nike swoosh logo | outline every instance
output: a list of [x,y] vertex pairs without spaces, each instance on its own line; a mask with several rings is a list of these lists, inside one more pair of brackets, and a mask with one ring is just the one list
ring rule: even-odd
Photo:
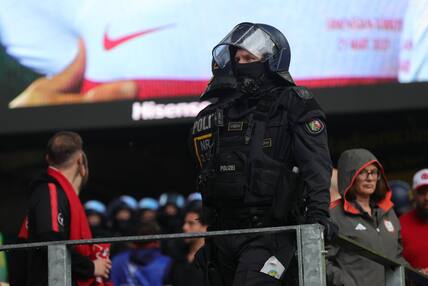
[[114,39],[111,39],[108,34],[107,31],[107,27],[105,33],[104,31],[103,45],[105,50],[108,51],[122,44],[138,37],[139,37],[152,33],[168,28],[172,26],[172,24],[168,24],[170,25],[166,25],[158,27],[152,28],[137,32],[127,35]]

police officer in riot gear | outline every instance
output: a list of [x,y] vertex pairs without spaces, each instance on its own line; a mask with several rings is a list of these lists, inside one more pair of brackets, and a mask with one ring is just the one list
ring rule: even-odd
[[[266,24],[240,23],[213,49],[213,76],[201,99],[212,99],[213,103],[199,113],[191,131],[191,146],[199,171],[197,187],[202,194],[204,210],[211,230],[264,227],[303,223],[320,223],[324,226],[327,239],[333,238],[337,233],[337,227],[328,219],[329,193],[331,165],[324,114],[310,92],[306,88],[296,86],[289,72],[290,50],[287,40],[279,30]],[[198,254],[197,263],[206,270],[208,285],[281,285],[285,280],[288,286],[295,280],[291,266],[295,250],[294,233],[218,237],[211,239]]]

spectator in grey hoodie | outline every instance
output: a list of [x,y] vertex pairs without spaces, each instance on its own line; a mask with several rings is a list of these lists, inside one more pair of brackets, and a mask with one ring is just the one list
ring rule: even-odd
[[[400,228],[399,222],[393,210],[393,205],[391,201],[391,192],[382,166],[372,153],[364,149],[352,149],[341,153],[338,164],[338,187],[342,198],[332,202],[330,209],[331,218],[339,227],[339,233],[381,254],[393,259],[397,259],[404,263],[406,262],[402,257],[402,250]],[[329,285],[342,286],[352,286],[385,285],[385,272],[383,266],[361,256],[355,252],[346,250],[332,244],[328,249],[327,279]]]

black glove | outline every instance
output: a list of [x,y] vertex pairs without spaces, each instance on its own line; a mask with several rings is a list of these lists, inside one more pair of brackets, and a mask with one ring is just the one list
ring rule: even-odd
[[331,219],[325,216],[320,216],[318,217],[311,217],[306,220],[306,223],[309,224],[317,223],[321,224],[324,228],[324,237],[327,243],[328,242],[333,242],[337,237],[338,236],[339,228]]

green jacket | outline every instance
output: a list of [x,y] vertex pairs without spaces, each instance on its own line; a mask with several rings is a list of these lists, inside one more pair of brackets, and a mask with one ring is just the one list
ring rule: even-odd
[[[394,212],[391,200],[391,192],[382,166],[373,154],[364,149],[353,149],[344,152],[339,159],[338,168],[338,185],[342,198],[332,203],[330,209],[330,217],[339,227],[339,234],[348,237],[380,254],[406,263],[402,256],[402,247],[399,221]],[[364,286],[374,285],[379,286],[385,285],[385,272],[383,266],[361,256],[355,252],[346,250],[331,244],[327,249],[327,280],[329,285]],[[353,185],[358,174],[371,163],[378,165],[381,178],[378,182],[374,193],[370,198],[376,198],[371,201],[372,211],[372,217],[362,210],[357,202],[349,199],[348,191]]]

